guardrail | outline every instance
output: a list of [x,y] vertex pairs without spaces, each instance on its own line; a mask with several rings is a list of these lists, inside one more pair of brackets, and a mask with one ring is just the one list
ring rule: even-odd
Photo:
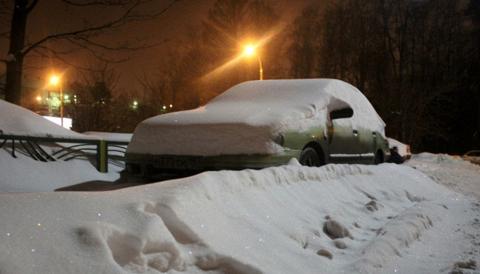
[[[0,148],[10,146],[12,158],[17,158],[16,153],[17,147],[21,147],[31,158],[37,161],[47,162],[61,160],[68,161],[77,158],[84,157],[88,158],[95,157],[97,170],[104,173],[108,172],[108,159],[124,160],[126,149],[128,142],[97,139],[66,138],[26,136],[18,135],[0,134]],[[57,146],[61,149],[49,152],[42,146],[51,145]]]

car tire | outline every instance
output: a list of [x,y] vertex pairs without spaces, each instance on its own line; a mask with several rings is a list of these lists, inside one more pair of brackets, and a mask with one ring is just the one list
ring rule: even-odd
[[384,155],[383,151],[379,150],[378,150],[375,155],[374,164],[377,165],[385,162]]
[[301,153],[299,159],[300,164],[305,165],[303,166],[317,167],[321,166],[323,163],[320,156],[319,155],[316,150],[312,147],[306,147]]

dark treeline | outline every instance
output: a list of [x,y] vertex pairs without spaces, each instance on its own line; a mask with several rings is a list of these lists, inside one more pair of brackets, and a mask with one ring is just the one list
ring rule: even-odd
[[360,1],[356,0],[343,0],[332,3],[323,10],[318,7],[308,7],[297,20],[293,35],[295,41],[292,46],[292,74],[296,77],[321,77],[338,78],[351,83],[363,91],[386,122],[388,135],[411,144],[416,151],[425,150],[439,152],[461,152],[478,145],[480,124],[479,71],[479,48],[478,31],[479,1],[432,0],[428,1],[398,0],[393,1],[383,0]]
[[[217,0],[200,27],[192,28],[182,43],[161,60],[159,70],[153,73],[146,73],[140,81],[143,87],[138,108],[132,109],[129,105],[133,97],[125,96],[116,98],[97,96],[109,86],[98,84],[106,81],[97,79],[77,88],[87,95],[87,108],[83,112],[105,120],[81,126],[77,124],[77,130],[91,129],[92,124],[96,124],[94,130],[132,130],[138,121],[161,112],[163,106],[172,104],[173,108],[166,110],[178,110],[192,108],[203,104],[229,87],[242,81],[258,79],[258,64],[256,59],[243,59],[217,74],[212,72],[239,54],[241,45],[249,40],[254,41],[280,30],[274,37],[261,47],[260,55],[265,69],[265,78],[338,78],[357,86],[368,98],[387,124],[387,135],[412,145],[414,151],[451,152],[461,152],[479,146],[480,134],[480,52],[480,0],[455,1],[449,0],[338,0],[305,8],[289,26],[282,26],[275,6],[267,0]],[[77,116],[87,115],[77,108]]]

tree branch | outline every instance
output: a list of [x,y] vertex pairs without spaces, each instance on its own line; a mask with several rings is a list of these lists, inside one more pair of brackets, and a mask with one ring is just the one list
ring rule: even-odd
[[[36,58],[47,58],[51,59],[53,54],[53,58],[58,61],[66,65],[74,68],[79,70],[86,71],[98,72],[102,70],[96,70],[90,67],[81,66],[68,61],[60,55],[64,55],[68,53],[60,53],[52,49],[45,47],[41,46],[41,47],[36,48],[31,52],[39,56]],[[43,66],[38,66],[30,65],[25,68],[28,69],[33,69],[42,70],[46,68]],[[47,55],[44,51],[48,52],[48,54]],[[102,61],[105,62],[109,62],[107,61]]]
[[33,0],[31,4],[26,8],[26,12],[27,14],[29,13],[34,9],[38,2],[38,0]]
[[92,41],[92,40],[85,37],[80,36],[76,36],[72,38],[66,38],[68,41],[74,44],[79,46],[84,47],[84,45],[80,45],[80,43],[74,40],[79,40],[79,41],[98,48],[109,51],[133,51],[140,50],[157,47],[164,43],[169,41],[167,39],[161,42],[153,44],[134,46],[129,46],[125,45],[121,46],[112,46]]
[[103,24],[98,25],[76,30],[74,31],[52,34],[45,37],[25,47],[22,52],[25,55],[29,53],[32,49],[50,40],[59,39],[63,39],[69,37],[73,37],[81,35],[89,34],[104,30],[121,26],[128,22],[138,20],[148,20],[163,14],[172,7],[175,2],[180,0],[172,0],[168,6],[156,13],[145,15],[134,15],[133,13],[135,9],[145,2],[138,0],[120,16],[118,18]]
[[79,3],[71,0],[62,0],[63,2],[68,4],[72,6],[80,7],[97,6],[123,6],[127,5],[130,1],[128,0],[100,0],[84,1]]

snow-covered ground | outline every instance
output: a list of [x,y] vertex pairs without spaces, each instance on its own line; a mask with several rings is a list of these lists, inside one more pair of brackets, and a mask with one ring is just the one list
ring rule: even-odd
[[[377,166],[351,165],[329,165],[318,168],[302,167],[294,160],[286,166],[255,170],[206,172],[192,177],[106,192],[52,192],[57,188],[89,181],[112,181],[118,178],[119,168],[111,167],[108,174],[99,174],[91,163],[80,160],[65,162],[37,162],[20,153],[14,160],[5,146],[0,152],[0,273],[227,273],[231,274],[284,273],[479,273],[480,251],[480,167],[448,155],[418,154],[404,165],[384,164]],[[33,135],[44,134],[35,130],[43,120],[30,121],[23,112],[21,122],[25,132]],[[0,126],[15,128],[17,123],[0,121]]]
[[[449,273],[459,262],[469,266],[470,260],[479,262],[480,236],[480,204],[475,199],[453,191],[417,170],[421,168],[433,170],[437,164],[437,155],[422,155],[420,165],[410,164],[417,168],[387,164],[376,166],[346,165],[330,165],[319,168],[302,167],[295,164],[262,170],[208,172],[193,177],[109,192],[77,192],[0,194],[0,244],[0,273],[220,273]],[[478,167],[467,167],[472,169],[472,177],[462,177],[469,187],[478,188]]]

